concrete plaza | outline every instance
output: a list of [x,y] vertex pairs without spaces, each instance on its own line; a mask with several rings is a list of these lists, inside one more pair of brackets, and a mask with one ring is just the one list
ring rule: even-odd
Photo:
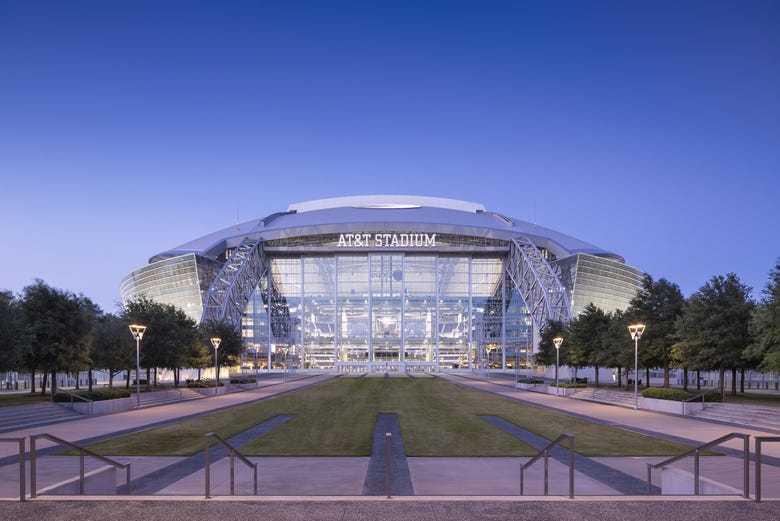
[[[551,458],[549,496],[542,496],[543,466],[539,461],[526,474],[525,496],[519,497],[519,467],[529,458],[407,458],[414,496],[365,496],[363,489],[370,457],[271,457],[249,458],[259,464],[259,496],[252,496],[252,475],[241,463],[236,462],[235,497],[229,496],[229,458],[223,458],[211,463],[211,500],[205,500],[205,473],[202,466],[155,489],[154,495],[110,496],[89,496],[120,511],[139,505],[145,513],[160,512],[152,517],[123,517],[127,519],[176,518],[181,512],[193,512],[187,520],[214,509],[238,508],[279,519],[357,519],[371,510],[378,520],[395,511],[401,517],[424,519],[458,518],[451,506],[460,505],[457,512],[497,518],[540,519],[529,514],[547,512],[558,520],[574,514],[573,504],[587,505],[576,518],[604,510],[604,519],[622,515],[634,519],[646,518],[633,507],[646,504],[651,512],[663,511],[670,502],[681,505],[669,515],[690,509],[694,520],[703,512],[721,513],[733,507],[755,519],[780,519],[780,444],[766,444],[763,451],[762,504],[742,499],[742,460],[734,454],[721,457],[702,458],[701,476],[733,487],[734,494],[721,496],[677,497],[622,494],[617,478],[575,470],[575,500],[568,499],[568,466]],[[439,374],[444,380],[621,428],[696,445],[736,431],[756,436],[774,436],[778,433],[531,392],[514,389],[514,377]],[[22,437],[45,432],[80,445],[203,413],[271,397],[329,379],[333,375],[299,375],[292,379],[265,377],[261,386],[254,390],[51,425],[42,428],[5,433],[2,438]],[[0,446],[0,512],[38,512],[52,519],[78,518],[82,510],[107,508],[78,496],[41,495],[33,501],[19,503],[18,447],[4,442]],[[78,475],[78,458],[46,455],[45,449],[54,444],[39,439],[38,491]],[[133,489],[147,477],[153,481],[163,468],[175,468],[185,457],[115,457],[111,459],[132,465]],[[645,481],[647,465],[667,458],[615,458],[589,458],[595,463],[613,470],[625,480]],[[692,457],[674,465],[692,472]],[[65,516],[57,518],[44,513],[56,502],[62,509],[50,511]],[[741,451],[741,440],[734,440],[723,447]],[[750,496],[754,496],[754,467],[750,467]],[[103,466],[87,458],[86,471]],[[175,505],[176,515],[163,514],[170,505]],[[120,488],[125,482],[121,471],[116,479]],[[647,515],[647,519],[675,519],[679,518]],[[656,485],[660,482],[660,473],[653,478]]]

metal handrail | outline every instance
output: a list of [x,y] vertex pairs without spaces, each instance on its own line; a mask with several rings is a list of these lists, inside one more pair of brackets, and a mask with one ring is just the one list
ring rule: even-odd
[[774,442],[780,442],[780,437],[775,437],[759,436],[755,438],[755,502],[761,502],[761,447],[763,443]]
[[73,409],[74,397],[81,401],[89,403],[89,416],[92,416],[93,410],[93,406],[94,400],[89,399],[74,393],[68,391],[63,389],[57,389],[58,394],[60,392],[70,397],[70,408]]
[[210,449],[209,438],[214,438],[217,442],[221,444],[229,451],[230,463],[230,496],[235,495],[235,476],[234,459],[237,458],[242,462],[253,470],[254,478],[254,495],[257,495],[258,482],[257,463],[252,463],[236,449],[216,433],[210,432],[205,435],[205,499],[211,499],[210,472]]
[[79,477],[79,495],[84,495],[85,472],[84,467],[84,456],[89,456],[116,468],[126,470],[126,494],[130,496],[131,476],[131,463],[123,464],[115,461],[55,436],[45,433],[30,436],[30,443],[31,465],[30,473],[31,487],[31,498],[37,497],[37,473],[36,440],[40,438],[44,438],[66,447],[79,453],[79,462],[80,466]]
[[655,464],[647,463],[647,472],[648,494],[652,494],[652,470],[661,468],[694,454],[694,495],[700,495],[699,473],[699,459],[701,451],[718,445],[724,442],[736,438],[743,438],[743,498],[749,498],[749,461],[750,457],[749,442],[750,435],[742,433],[730,433],[705,444],[701,445],[689,450],[684,453]]
[[19,472],[20,494],[19,492],[20,501],[23,502],[26,500],[25,484],[26,480],[25,471],[25,437],[19,438],[0,438],[0,442],[17,443],[19,444],[19,465],[20,467]]
[[544,495],[548,496],[548,479],[549,475],[548,468],[549,451],[556,446],[561,444],[564,440],[569,440],[569,498],[574,499],[574,435],[566,433],[561,435],[555,440],[550,443],[520,468],[520,496],[524,495],[524,471],[537,461],[542,457],[544,458]]

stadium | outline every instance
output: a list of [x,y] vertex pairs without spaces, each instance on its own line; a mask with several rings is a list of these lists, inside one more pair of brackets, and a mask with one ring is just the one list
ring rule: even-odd
[[119,291],[124,302],[143,296],[179,307],[198,322],[224,321],[241,330],[246,346],[246,359],[269,370],[285,367],[322,372],[429,372],[482,369],[504,371],[528,366],[542,327],[550,320],[569,321],[591,302],[606,311],[625,309],[639,288],[643,273],[618,255],[559,232],[494,212],[477,203],[432,197],[379,195],[333,198],[293,204],[283,211],[220,230],[151,257],[148,264],[123,277]]

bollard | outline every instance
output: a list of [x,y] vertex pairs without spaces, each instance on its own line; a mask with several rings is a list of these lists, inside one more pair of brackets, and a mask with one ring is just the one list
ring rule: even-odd
[[387,498],[390,499],[391,497],[391,439],[392,435],[388,432],[386,435],[386,488]]

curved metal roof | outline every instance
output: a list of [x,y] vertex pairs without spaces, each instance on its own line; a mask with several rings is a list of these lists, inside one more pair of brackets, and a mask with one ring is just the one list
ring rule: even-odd
[[616,254],[570,236],[541,226],[486,210],[482,204],[432,197],[395,195],[377,195],[324,199],[290,205],[287,211],[275,213],[261,219],[249,221],[214,232],[152,257],[149,262],[177,255],[192,253],[214,258],[228,248],[236,247],[247,235],[267,240],[313,235],[358,232],[419,232],[474,236],[507,240],[521,236],[530,238],[537,247],[545,248],[560,259],[581,252],[614,259],[623,262],[623,258]]

